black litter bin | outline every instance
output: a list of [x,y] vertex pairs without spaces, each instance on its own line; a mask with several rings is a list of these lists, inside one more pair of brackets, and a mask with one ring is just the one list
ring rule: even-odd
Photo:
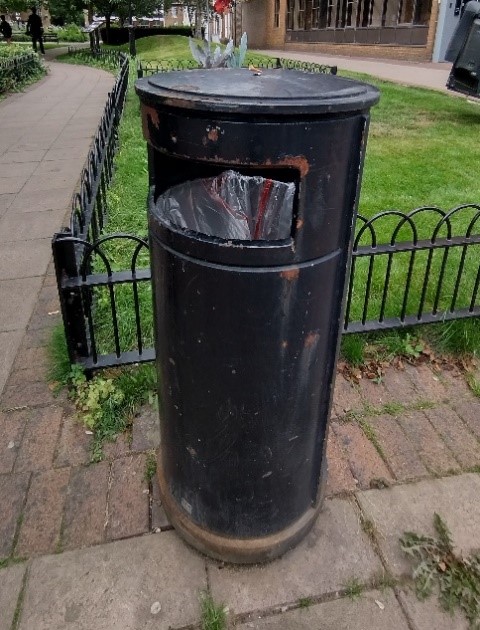
[[[270,559],[293,547],[308,531],[320,509],[326,475],[326,437],[342,318],[342,308],[370,109],[378,99],[378,91],[369,85],[329,75],[270,69],[259,75],[245,69],[211,69],[160,74],[137,81],[136,88],[142,104],[143,131],[148,143],[150,183],[149,218],[161,427],[158,475],[164,507],[172,523],[190,544],[215,557],[232,562],[254,562]],[[245,218],[223,187],[233,182],[260,206],[249,236],[228,238],[222,209],[240,222]],[[177,220],[179,213],[195,217],[215,197],[211,215],[221,215],[220,235]],[[290,214],[270,231],[257,230],[268,193],[273,204]],[[165,199],[176,197],[165,213]]]
[[467,4],[459,23],[453,35],[446,53],[446,60],[454,62],[447,82],[448,89],[472,96],[480,97],[480,2],[472,1]]

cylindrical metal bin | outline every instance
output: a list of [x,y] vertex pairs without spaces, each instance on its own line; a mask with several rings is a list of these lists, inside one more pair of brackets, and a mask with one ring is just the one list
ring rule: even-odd
[[[288,550],[307,533],[320,509],[326,473],[325,451],[328,419],[341,326],[344,289],[349,260],[370,107],[378,101],[378,91],[369,85],[333,76],[286,70],[265,70],[259,77],[244,68],[166,73],[137,81],[136,88],[141,100],[144,135],[148,142],[150,182],[150,234],[162,443],[157,469],[163,503],[173,525],[192,545],[214,557],[233,562],[255,562],[270,559]],[[230,241],[189,231],[158,220],[153,211],[156,199],[172,187],[188,180],[215,176],[228,169],[295,184],[296,190],[290,237],[280,241]]]

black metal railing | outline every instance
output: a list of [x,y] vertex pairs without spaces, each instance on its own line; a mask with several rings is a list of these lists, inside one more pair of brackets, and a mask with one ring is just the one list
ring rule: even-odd
[[[247,65],[253,65],[257,68],[268,69],[277,69],[281,68],[302,70],[306,72],[330,74],[337,75],[337,66],[331,66],[327,65],[282,58],[270,58],[262,56],[256,57],[254,54],[249,56]],[[154,62],[149,62],[141,61],[137,62],[137,74],[138,78],[151,75],[160,72],[179,70],[198,69],[198,63],[192,59],[182,60],[166,58],[162,60]]]
[[[78,286],[79,280],[92,272],[91,256],[87,255],[91,248],[95,249],[95,243],[102,233],[107,217],[107,188],[113,175],[114,167],[114,157],[118,144],[118,127],[123,109],[128,85],[129,67],[128,55],[121,53],[115,56],[119,67],[115,83],[108,97],[103,114],[84,167],[81,174],[79,191],[73,196],[71,217],[69,227],[54,235],[52,245],[55,268],[69,356],[72,363],[80,362],[91,354],[91,344],[87,325],[94,303]],[[76,55],[85,51],[74,51]]]
[[344,323],[344,332],[364,332],[478,316],[480,308],[478,292],[480,280],[480,205],[466,203],[447,212],[435,207],[421,207],[409,213],[394,211],[381,212],[370,219],[359,216],[357,220]]
[[[70,228],[54,237],[53,248],[70,360],[83,366],[87,371],[154,360],[150,262],[147,241],[132,234],[104,234],[107,211],[106,190],[113,173],[113,159],[117,144],[117,128],[126,92],[128,61],[122,57],[120,73],[109,100],[83,174],[80,192],[74,196]],[[480,205],[468,204],[446,211],[433,207],[421,207],[410,212],[388,211],[380,213],[369,219],[359,214],[357,219],[343,330],[344,334],[371,331],[480,315],[479,291],[480,281]],[[190,67],[189,62],[175,63],[168,59],[160,64],[138,64],[144,76],[152,72]],[[119,252],[130,261],[127,269],[117,263]]]
[[31,76],[40,69],[40,62],[37,54],[33,52],[23,53],[10,57],[0,57],[0,94],[13,89]]

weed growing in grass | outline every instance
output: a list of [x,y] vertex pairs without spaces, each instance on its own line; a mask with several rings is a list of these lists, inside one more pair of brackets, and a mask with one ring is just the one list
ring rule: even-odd
[[226,630],[227,626],[227,617],[225,607],[222,605],[216,605],[211,595],[205,592],[201,597],[201,630]]
[[353,601],[358,599],[362,595],[364,588],[359,579],[355,577],[351,577],[344,585],[346,597],[347,596]]
[[455,554],[451,536],[447,526],[440,516],[435,512],[433,522],[437,538],[429,537],[406,531],[400,540],[401,547],[404,552],[418,562],[413,572],[413,576],[417,597],[422,600],[430,596],[434,590],[438,590],[439,599],[444,609],[452,614],[456,609],[460,609],[466,617],[472,630],[480,628],[480,553],[475,553],[466,558]]

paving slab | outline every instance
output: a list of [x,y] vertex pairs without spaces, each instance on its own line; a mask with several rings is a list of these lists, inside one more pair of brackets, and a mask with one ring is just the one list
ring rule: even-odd
[[[0,347],[2,351],[2,359],[0,362],[0,395],[2,393],[8,378],[8,376],[14,363],[17,352],[20,346],[23,334],[23,331],[18,330],[16,331],[0,331]],[[1,283],[0,284],[0,297],[1,295]]]
[[227,566],[211,561],[207,564],[213,600],[223,602],[236,614],[247,613],[294,603],[303,597],[318,597],[341,590],[352,577],[364,582],[381,572],[381,565],[361,527],[359,516],[352,503],[347,500],[335,499],[325,501],[324,508],[310,534],[294,549],[278,560],[268,564],[249,567]]
[[31,241],[29,240],[51,238],[54,233],[59,230],[65,211],[63,209],[46,211],[41,213],[33,212],[16,213],[7,211],[4,216],[0,218],[0,242]]
[[42,281],[41,277],[24,278],[4,280],[0,280],[0,331],[9,331],[23,329],[27,324],[35,304],[41,287]]
[[463,615],[457,611],[452,615],[442,609],[439,602],[438,598],[434,595],[424,601],[420,601],[412,590],[405,590],[398,591],[399,600],[406,614],[413,623],[414,630],[469,630],[469,624]]
[[[399,604],[392,590],[381,591],[371,591],[354,600],[347,598],[343,598],[315,605],[310,605],[262,619],[254,619],[237,626],[241,630],[253,629],[258,630],[270,629],[281,630],[408,630],[409,627]],[[430,630],[435,626],[430,626]]]
[[[173,532],[164,532],[92,548],[39,558],[32,562],[20,623],[19,630],[99,630],[110,630],[117,628],[124,630],[167,630],[172,627],[180,627],[200,621],[199,595],[207,586],[204,559],[181,542]],[[158,601],[162,607],[157,615],[151,614],[151,606]]]
[[259,52],[277,57],[283,57],[318,63],[338,66],[340,75],[342,70],[344,70],[366,74],[405,85],[429,88],[446,92],[446,84],[450,70],[452,64],[442,63],[425,63],[380,59],[326,55],[322,53],[297,52],[292,50],[269,50]]
[[[40,212],[48,210],[55,210],[60,209],[66,211],[71,200],[75,184],[72,186],[57,188],[53,188],[43,191],[40,196],[38,191],[21,192],[11,204],[9,208],[9,212],[15,211],[18,212]],[[81,167],[79,168],[77,180],[80,176]]]
[[399,540],[405,531],[411,531],[424,535],[434,535],[433,518],[435,511],[443,518],[452,534],[455,546],[464,553],[480,547],[480,503],[477,499],[480,495],[480,474],[469,473],[447,478],[426,480],[416,483],[380,490],[371,490],[357,493],[357,498],[365,515],[374,525],[381,551],[391,572],[396,576],[411,574],[413,565],[401,550]]
[[51,239],[36,239],[27,241],[7,242],[3,243],[0,252],[0,280],[22,278],[30,278],[36,276],[43,276],[51,256]]
[[11,630],[18,599],[21,591],[24,575],[26,568],[26,564],[22,563],[6,568],[0,570],[0,630]]

